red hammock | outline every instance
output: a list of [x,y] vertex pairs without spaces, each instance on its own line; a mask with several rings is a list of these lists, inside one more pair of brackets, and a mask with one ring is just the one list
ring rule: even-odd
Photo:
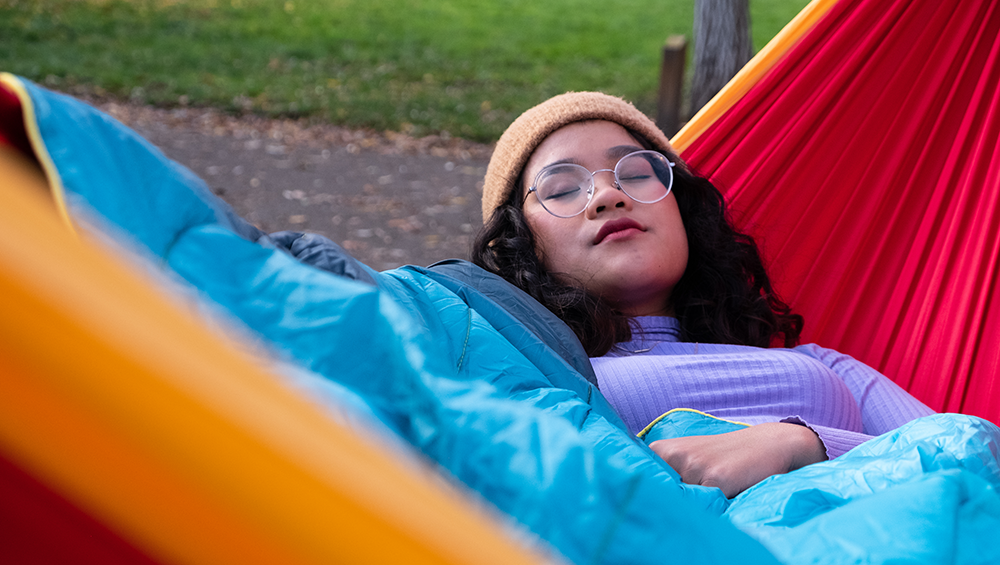
[[1000,254],[1000,84],[1000,8],[997,0],[840,0],[741,98],[683,150],[684,158],[726,192],[735,219],[760,241],[780,293],[807,319],[804,339],[846,352],[877,368],[934,409],[969,413],[1000,422],[1000,284],[997,265]]

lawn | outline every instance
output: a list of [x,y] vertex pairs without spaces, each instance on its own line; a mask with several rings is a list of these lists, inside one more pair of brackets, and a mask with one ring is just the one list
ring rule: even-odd
[[[215,0],[0,0],[0,68],[60,89],[123,98],[161,106],[198,105],[277,116],[307,117],[349,126],[402,131],[418,135],[439,131],[480,141],[493,141],[517,114],[547,97],[568,90],[600,90],[626,97],[650,114],[654,112],[661,46],[669,34],[692,34],[693,0]],[[751,0],[755,46],[761,47],[806,4],[806,0]]]

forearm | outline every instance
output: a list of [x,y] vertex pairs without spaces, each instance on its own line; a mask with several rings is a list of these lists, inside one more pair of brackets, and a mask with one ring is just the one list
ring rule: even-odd
[[827,459],[823,444],[814,431],[805,426],[788,423],[769,422],[722,434],[702,436],[691,436],[654,441],[649,446],[681,475],[683,482],[718,487],[730,498],[770,476],[788,472]]

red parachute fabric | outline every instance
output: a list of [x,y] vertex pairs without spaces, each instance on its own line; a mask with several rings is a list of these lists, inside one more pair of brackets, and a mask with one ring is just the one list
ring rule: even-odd
[[962,412],[1000,421],[1000,94],[1000,0],[841,0],[741,99],[689,146],[682,156],[698,171],[711,179],[726,193],[735,221],[759,241],[780,293],[807,319],[803,339],[846,352],[875,367],[936,410]]

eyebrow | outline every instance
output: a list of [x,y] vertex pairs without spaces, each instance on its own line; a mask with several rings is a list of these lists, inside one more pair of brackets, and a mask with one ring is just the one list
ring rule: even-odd
[[614,161],[619,160],[627,155],[637,151],[642,151],[643,148],[631,145],[618,145],[610,148],[606,150],[605,154],[608,159]]
[[547,164],[543,168],[543,169],[551,167],[555,165],[566,164],[573,164],[580,165],[580,163],[577,159],[571,158],[563,158],[565,159],[560,159]]
[[[608,160],[616,162],[625,156],[634,152],[644,150],[640,147],[631,145],[620,145],[609,148],[605,152],[605,156]],[[546,164],[543,168],[547,168],[553,166],[563,164],[574,164],[581,165],[580,161],[574,158],[564,158]]]

